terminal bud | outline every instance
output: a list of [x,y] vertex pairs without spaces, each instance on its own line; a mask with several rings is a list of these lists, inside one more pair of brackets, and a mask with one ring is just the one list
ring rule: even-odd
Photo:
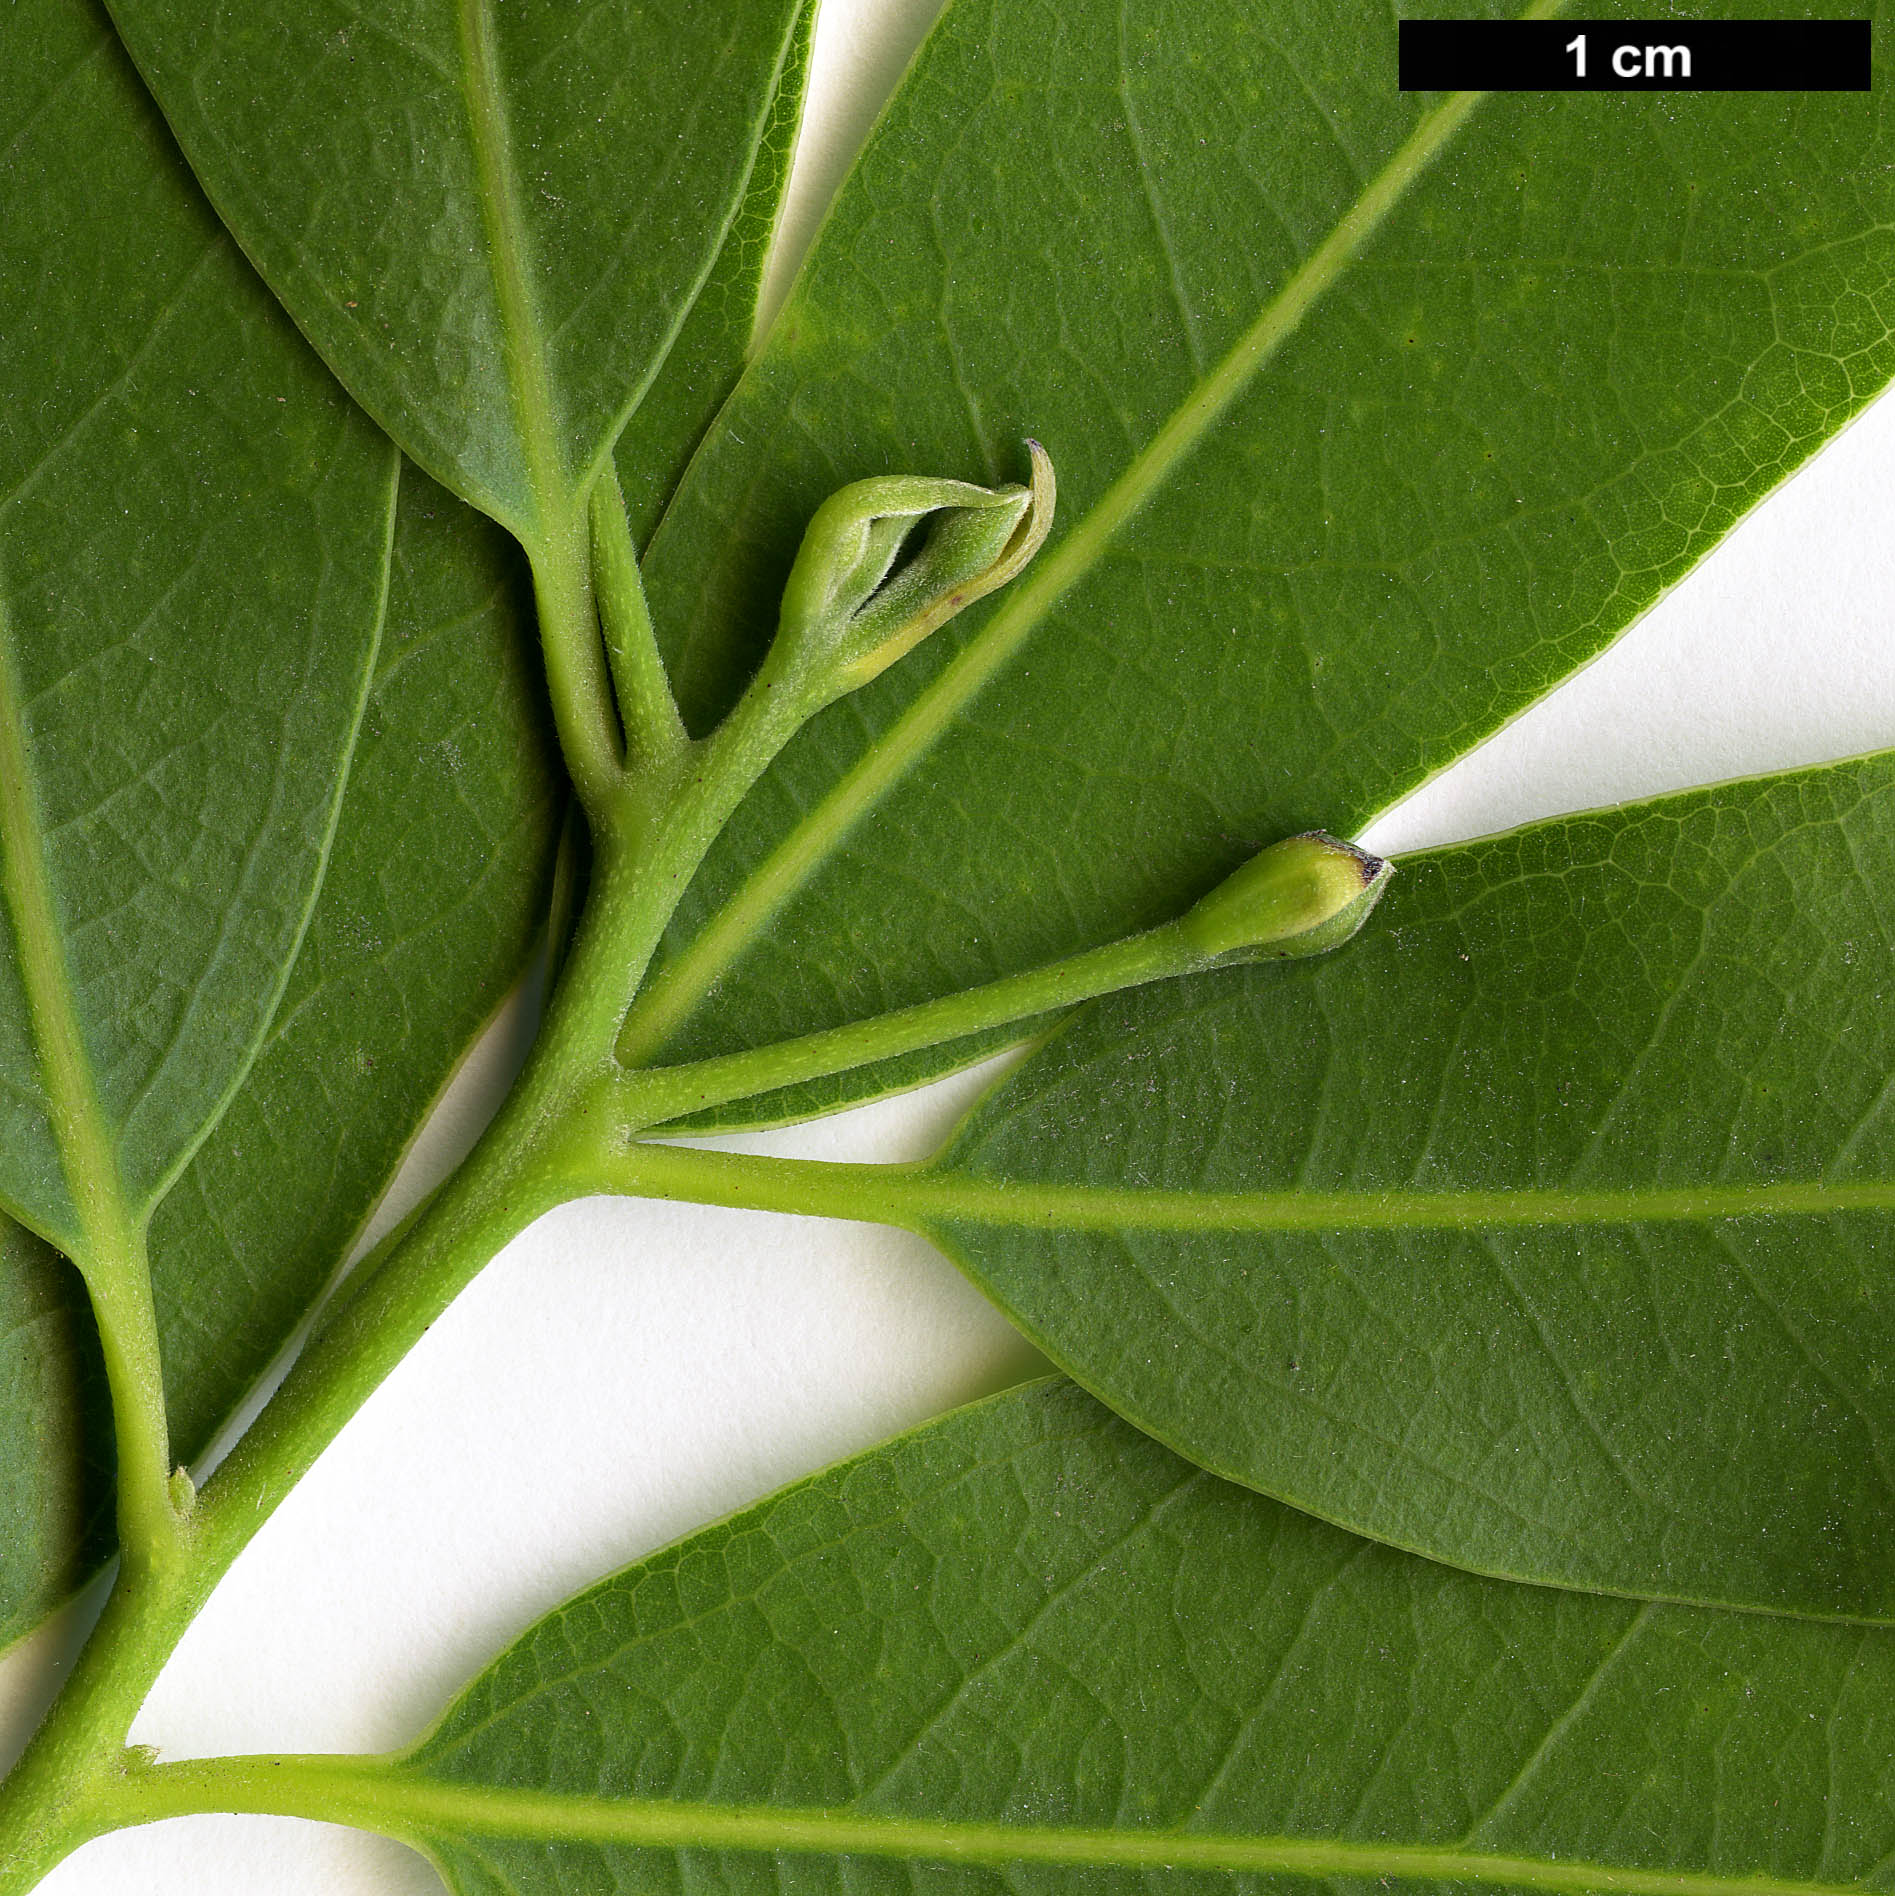
[[1056,489],[1050,460],[1037,442],[1029,442],[1031,483],[990,489],[958,481],[918,476],[887,476],[856,482],[828,499],[811,520],[784,591],[777,636],[760,682],[793,695],[806,715],[870,681],[963,607],[1010,581],[1036,553],[1051,527]]
[[1264,849],[1198,902],[1176,924],[1187,943],[1211,966],[1319,954],[1342,944],[1359,929],[1377,903],[1393,869],[1391,864],[1320,831],[1294,836]]

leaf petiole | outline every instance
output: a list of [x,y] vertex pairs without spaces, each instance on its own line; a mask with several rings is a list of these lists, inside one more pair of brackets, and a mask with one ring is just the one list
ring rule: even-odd
[[179,1524],[168,1489],[172,1472],[159,1343],[142,1218],[128,1203],[86,1048],[45,853],[44,818],[35,798],[30,760],[22,736],[26,708],[14,665],[9,624],[0,610],[0,913],[11,922],[21,986],[52,1117],[74,1224],[60,1236],[86,1285],[97,1322],[110,1391],[117,1462],[118,1525],[121,1544],[132,1564],[164,1561],[175,1548]]
[[638,772],[667,773],[691,744],[679,714],[653,630],[622,491],[615,467],[608,459],[593,486],[590,503],[593,580],[605,645],[631,768]]
[[953,1223],[1025,1230],[1324,1235],[1349,1232],[1498,1231],[1595,1226],[1648,1227],[1748,1220],[1816,1219],[1895,1209],[1895,1187],[1882,1180],[1809,1181],[1623,1189],[1399,1189],[1368,1186],[1327,1192],[1304,1189],[1193,1190],[1144,1185],[1045,1182],[983,1175],[939,1156],[917,1163],[864,1163],[785,1158],[666,1143],[632,1142],[595,1161],[584,1190],[855,1222],[882,1223],[921,1232]]
[[543,658],[561,750],[581,803],[595,824],[605,819],[624,780],[622,752],[593,587],[587,524],[583,508],[577,519],[530,549]]

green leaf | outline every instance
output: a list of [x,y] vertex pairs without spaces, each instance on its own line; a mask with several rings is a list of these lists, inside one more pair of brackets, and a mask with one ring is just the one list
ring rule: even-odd
[[1290,1886],[1479,1888],[1643,1896],[1775,1896],[1885,1885],[1895,1826],[1886,1790],[1895,1649],[1888,1634],[1571,1595],[1481,1580],[1357,1540],[1208,1477],[1108,1416],[1067,1384],[1045,1384],[994,1399],[793,1488],[605,1581],[528,1631],[475,1682],[421,1746],[391,1769],[321,1759],[257,1760],[234,1808],[295,1809],[385,1829],[428,1850],[460,1896],[723,1889],[1136,1890]]
[[529,582],[517,551],[499,530],[410,466],[403,468],[381,657],[323,890],[281,1008],[246,1084],[153,1221],[151,1255],[174,1439],[183,1458],[195,1458],[276,1354],[350,1250],[426,1113],[537,947],[547,913],[556,835],[565,794],[535,658]]
[[[650,597],[689,718],[702,729],[757,660],[798,538],[822,498],[855,477],[918,470],[988,482],[1021,476],[1021,437],[1042,439],[1060,472],[1060,521],[1031,572],[799,737],[739,814],[683,904],[637,1024],[640,1045],[665,1062],[730,1052],[920,1001],[1073,952],[1175,914],[1263,841],[1313,826],[1347,833],[1599,650],[1895,371],[1895,108],[1879,94],[1404,96],[1394,86],[1395,18],[1364,0],[1179,9],[1149,0],[1072,0],[1053,15],[992,0],[957,0],[880,126],[761,355],[701,449],[650,550]],[[845,1103],[852,1091],[831,1082],[774,1105],[787,1114]]]
[[[535,659],[528,582],[517,550],[502,532],[410,466],[402,470],[384,638],[325,880],[282,1005],[244,1083],[153,1218],[149,1245],[174,1453],[195,1462],[287,1341],[351,1249],[429,1108],[540,942],[563,792]],[[91,1325],[65,1267],[29,1243],[0,1254],[0,1427],[0,1543],[0,1644],[34,1624],[110,1553],[110,1438]]]
[[1159,985],[1095,1005],[993,1091],[894,1211],[936,1237],[1049,1355],[1126,1416],[1200,1463],[1355,1530],[1477,1571],[1560,1585],[1829,1617],[1895,1618],[1895,1293],[1888,1257],[1895,1198],[1895,1022],[1888,1005],[1895,950],[1895,753],[1550,823],[1403,862],[1364,934],[1330,957]]
[[108,1555],[112,1542],[112,1454],[104,1374],[83,1285],[67,1261],[10,1220],[0,1219],[0,1648],[10,1643],[65,1600]]
[[0,384],[14,393],[0,418],[0,989],[0,1205],[81,1261],[105,1226],[134,1225],[179,1171],[242,1077],[273,1014],[315,896],[372,667],[381,617],[395,456],[325,374],[208,212],[100,14],[84,0],[20,0],[0,33]]
[[563,0],[415,0],[396,17],[300,0],[119,0],[114,17],[219,211],[343,383],[424,468],[534,546],[557,531],[667,352],[736,215],[803,0],[741,0],[675,9]]
[[[282,1005],[244,1083],[153,1218],[149,1244],[173,1446],[179,1461],[195,1462],[278,1354],[350,1251],[433,1101],[539,944],[564,793],[535,659],[528,582],[517,550],[501,531],[408,465],[402,473],[381,653],[323,886]],[[29,1244],[0,1255],[0,1420],[0,1463],[15,1485],[0,1493],[0,1644],[33,1625],[111,1552],[109,1430],[91,1326],[64,1266]]]
[[764,281],[801,124],[816,10],[814,0],[807,0],[796,21],[742,202],[707,279],[658,373],[616,442],[614,453],[635,546],[646,546],[694,451],[737,380],[751,349]]

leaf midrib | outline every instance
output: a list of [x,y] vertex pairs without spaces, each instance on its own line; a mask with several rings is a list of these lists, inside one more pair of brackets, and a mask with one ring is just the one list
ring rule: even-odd
[[[558,331],[547,332],[529,274],[532,244],[521,193],[495,41],[492,0],[457,0],[457,30],[461,54],[460,85],[476,172],[482,225],[486,234],[510,398],[523,454],[533,516],[531,540],[524,522],[512,521],[496,506],[493,514],[535,553],[573,532],[574,495],[589,486],[601,462],[662,370],[743,207],[744,191],[739,189],[726,214],[643,377],[601,435],[599,448],[575,475],[562,448],[549,343],[557,341]],[[746,183],[756,162],[803,8],[798,8],[780,47],[765,108],[757,118],[744,175]],[[569,311],[559,327],[570,325],[577,311]]]
[[74,1261],[89,1273],[118,1266],[131,1244],[133,1228],[82,1038],[44,850],[43,833],[25,737],[25,706],[4,599],[0,597],[0,892],[10,919],[34,1045],[74,1223],[62,1242],[75,1248]]
[[554,415],[551,378],[538,310],[528,277],[526,223],[520,200],[494,42],[492,0],[459,0],[457,15],[464,97],[509,383],[534,516],[532,548],[537,549],[547,539],[554,511],[567,498]]
[[995,1866],[1018,1864],[1457,1882],[1538,1890],[1562,1896],[1860,1896],[1863,1885],[1771,1876],[1664,1870],[1440,1845],[1234,1835],[1173,1829],[1102,1829],[862,1815],[844,1811],[600,1797],[443,1782],[382,1761],[303,1757],[259,1757],[162,1766],[141,1775],[126,1788],[129,1810],[150,1798],[148,1817],[211,1809],[339,1821],[408,1841],[438,1842],[454,1834],[544,1843],[886,1858]]
[[[963,708],[1011,658],[1060,599],[1094,567],[1122,526],[1142,507],[1285,342],[1486,95],[1470,90],[1451,95],[1425,117],[1210,374],[1202,379],[1084,518],[1048,552],[965,649],[798,824],[671,964],[656,975],[629,1021],[624,1058],[644,1058],[659,1048],[823,861],[951,726]],[[1548,18],[1560,12],[1566,0],[1534,0],[1523,18]]]
[[613,1162],[605,1188],[640,1195],[918,1228],[948,1223],[1056,1231],[1311,1234],[1345,1231],[1452,1230],[1709,1222],[1750,1218],[1895,1211],[1895,1179],[1811,1180],[1618,1188],[1416,1190],[1412,1189],[1197,1191],[1158,1187],[1106,1186],[982,1177],[932,1162],[913,1167],[770,1158],[650,1142],[635,1145]]

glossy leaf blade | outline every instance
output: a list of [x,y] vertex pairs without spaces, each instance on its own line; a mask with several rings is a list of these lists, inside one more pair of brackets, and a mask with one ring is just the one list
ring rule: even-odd
[[296,319],[359,401],[434,476],[532,542],[607,449],[671,342],[712,262],[745,184],[798,0],[736,0],[721,6],[423,0],[377,16],[304,0],[230,0],[209,10],[177,0],[123,0],[114,17],[217,207]]
[[351,1813],[423,1844],[462,1896],[536,1896],[548,1890],[905,1889],[924,1879],[967,1891],[1259,1887],[1262,1879],[1689,1896],[1883,1886],[1895,1825],[1885,1775],[1893,1650],[1889,1634],[1586,1597],[1485,1581],[1365,1543],[1207,1477],[1057,1383],[1002,1396],[797,1486],[606,1581],[530,1630],[465,1693],[430,1737]]
[[1895,756],[1884,756],[1560,821],[1403,863],[1370,927],[1333,957],[1162,985],[1092,1008],[988,1095],[929,1175],[919,1218],[1050,1355],[1123,1413],[1201,1463],[1361,1532],[1479,1571],[1576,1587],[1838,1617],[1895,1618],[1895,1346],[1888,1251],[1895,1192],[1888,868],[1895,860]]
[[318,885],[374,654],[381,613],[394,458],[288,324],[210,215],[101,15],[80,0],[22,0],[0,31],[0,384],[16,392],[0,421],[0,671],[7,926],[0,948],[0,1200],[43,1235],[70,1248],[83,1224],[70,1169],[138,1214],[170,1180],[242,1076],[274,1008]]
[[1882,385],[1895,367],[1890,105],[1868,95],[1510,95],[1448,101],[1395,90],[1393,16],[1355,0],[1235,9],[1081,0],[1046,18],[986,0],[949,11],[846,188],[768,345],[701,451],[651,551],[652,602],[692,717],[708,722],[755,658],[798,535],[821,498],[851,477],[912,467],[984,480],[1017,473],[1020,438],[1044,440],[1060,471],[1060,522],[1033,570],[801,736],[739,815],[681,910],[644,1017],[663,1060],[732,1051],[908,1004],[1054,958],[1175,913],[1261,842],[1313,825],[1346,833],[1596,652]]
[[381,657],[324,886],[280,1011],[244,1087],[153,1220],[151,1254],[174,1438],[184,1458],[195,1457],[274,1357],[345,1258],[441,1088],[524,969],[543,932],[564,786],[543,698],[525,565],[504,534],[409,465],[403,468]]

